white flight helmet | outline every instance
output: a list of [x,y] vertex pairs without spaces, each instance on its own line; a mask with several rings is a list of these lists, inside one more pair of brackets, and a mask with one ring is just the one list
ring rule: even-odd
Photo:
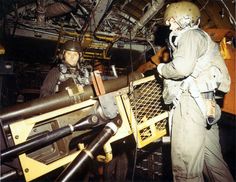
[[200,21],[200,11],[198,7],[194,4],[192,2],[184,1],[179,1],[181,2],[172,3],[168,5],[164,14],[164,22],[166,25],[166,22],[172,18],[178,23],[181,28],[181,29],[185,29],[187,27],[193,27],[194,25],[198,25]]
[[[168,21],[172,18],[173,18],[180,28],[178,31],[172,31],[169,36],[169,41],[172,48],[174,50],[176,49],[177,43],[181,34],[190,29],[194,29],[199,27],[198,26],[200,22],[200,11],[198,7],[194,4],[190,2],[186,1],[179,1],[181,2],[172,3],[168,5],[164,14],[164,22],[167,26],[168,25]],[[173,38],[173,37],[176,37],[174,41]]]

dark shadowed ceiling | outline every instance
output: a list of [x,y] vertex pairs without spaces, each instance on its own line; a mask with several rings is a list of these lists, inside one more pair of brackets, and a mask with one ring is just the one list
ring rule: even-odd
[[[88,52],[96,52],[98,56],[103,56],[105,50],[110,48],[113,44],[119,40],[146,43],[153,40],[153,34],[158,27],[163,25],[163,16],[164,10],[167,4],[177,0],[1,0],[0,19],[1,17],[2,31],[13,36],[20,36],[33,37],[41,39],[48,39],[62,42],[66,39],[73,37],[81,41],[88,50]],[[191,0],[200,7],[202,16],[201,23],[201,28],[224,28],[235,29],[235,0]]]

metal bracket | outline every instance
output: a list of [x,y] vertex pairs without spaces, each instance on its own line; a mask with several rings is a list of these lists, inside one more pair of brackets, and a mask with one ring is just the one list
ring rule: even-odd
[[105,94],[105,90],[102,79],[100,73],[100,71],[96,70],[91,74],[92,81],[95,89],[95,91],[97,96]]
[[101,95],[98,97],[104,114],[107,118],[112,119],[116,117],[118,113],[118,108],[116,102],[114,93],[107,93],[109,94]]
[[97,70],[92,73],[92,80],[95,90],[97,96],[98,96],[103,113],[108,119],[112,119],[116,117],[118,113],[118,110],[115,99],[115,95],[116,94],[112,93],[105,94],[105,88],[99,71]]

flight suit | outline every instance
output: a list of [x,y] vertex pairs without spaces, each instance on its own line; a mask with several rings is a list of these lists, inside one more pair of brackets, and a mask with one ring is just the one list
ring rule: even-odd
[[55,89],[57,85],[60,75],[60,71],[59,71],[58,67],[53,67],[48,73],[40,89],[40,97],[44,97],[52,95],[55,93]]
[[64,64],[60,64],[57,66],[52,68],[48,73],[44,81],[43,80],[43,84],[40,89],[40,97],[43,97],[55,94],[57,92],[65,89],[65,87],[70,85],[71,84],[78,84],[82,86],[89,85],[90,85],[89,71],[85,68],[81,68],[79,69],[75,68],[71,68],[67,66]]
[[[232,176],[229,171],[228,167],[223,158],[221,151],[219,140],[219,132],[217,124],[213,125],[210,129],[207,129],[206,124],[206,119],[203,115],[194,99],[187,89],[182,94],[173,114],[173,118],[171,140],[171,146],[172,168],[174,181],[204,181],[202,172],[207,175],[210,181],[234,181]],[[210,43],[214,47],[214,42],[209,40],[205,33],[199,29],[192,29],[183,32],[180,36],[175,39],[176,43],[176,47],[173,53],[173,61],[167,64],[159,64],[157,69],[160,75],[165,79],[174,80],[176,81],[183,80],[189,76],[196,72],[197,63],[205,54],[209,54],[212,50],[207,51]],[[201,79],[198,84],[204,84],[210,80],[206,78],[209,76],[207,70],[203,74],[196,75],[196,80]],[[214,59],[222,59],[218,50],[212,54],[214,54]],[[226,82],[228,83],[231,81],[227,77]],[[205,75],[205,79],[202,79]],[[229,88],[225,88],[226,91]]]

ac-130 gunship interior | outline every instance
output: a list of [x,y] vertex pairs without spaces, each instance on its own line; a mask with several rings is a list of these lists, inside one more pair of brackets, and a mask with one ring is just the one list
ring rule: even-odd
[[[170,62],[172,58],[172,52],[169,37],[171,30],[165,25],[164,18],[166,7],[172,3],[181,2],[181,0],[0,0],[0,86],[1,156],[1,181],[69,181],[73,180],[94,181],[172,181],[170,145],[170,139],[171,127],[168,120],[170,106],[165,104],[162,97],[163,81],[157,73],[156,68],[159,62]],[[230,90],[227,94],[219,93],[216,99],[222,110],[222,115],[218,122],[223,156],[235,180],[236,179],[235,138],[236,123],[235,118],[236,113],[235,98],[235,36],[235,0],[187,0],[198,6],[201,16],[199,27],[203,30],[218,44],[231,78]],[[81,79],[68,79],[61,90],[52,95],[45,97],[40,97],[40,89],[49,71],[54,67],[62,64],[66,51],[71,51],[73,47],[66,48],[65,44],[68,40],[78,43],[80,52],[78,63],[80,70],[75,73]],[[90,84],[81,84],[85,79],[89,80]]]

